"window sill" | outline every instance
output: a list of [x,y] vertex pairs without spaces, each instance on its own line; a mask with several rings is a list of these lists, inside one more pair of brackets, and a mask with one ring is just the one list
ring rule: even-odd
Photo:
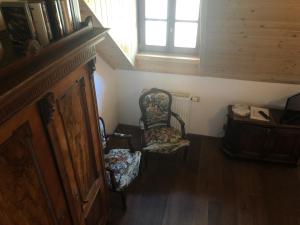
[[180,74],[199,75],[200,71],[200,59],[199,57],[191,56],[185,56],[167,55],[142,53],[138,53],[136,56],[135,65],[135,69],[138,70],[153,72],[168,73]]

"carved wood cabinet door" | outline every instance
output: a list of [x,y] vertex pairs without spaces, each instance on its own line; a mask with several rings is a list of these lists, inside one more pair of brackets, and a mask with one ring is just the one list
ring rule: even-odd
[[44,130],[42,121],[39,115],[38,108],[34,105],[30,105],[18,113],[10,120],[0,125],[0,225],[72,225],[72,220],[68,208],[64,192],[52,153],[51,148],[47,139],[47,135]]
[[100,225],[106,223],[108,211],[107,204],[107,192],[105,182],[104,169],[100,144],[96,104],[92,78],[87,68],[82,67],[71,74],[49,91],[39,102],[39,106],[41,114],[54,150],[59,169],[62,175],[65,189],[68,194],[68,200],[72,215],[76,224],[81,225]]

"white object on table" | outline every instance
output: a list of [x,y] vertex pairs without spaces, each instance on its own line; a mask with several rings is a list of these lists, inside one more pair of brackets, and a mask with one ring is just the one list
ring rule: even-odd
[[235,115],[243,117],[249,116],[250,114],[250,112],[249,105],[243,104],[235,104],[234,106],[233,104],[232,111],[233,111]]
[[268,117],[270,113],[269,114],[269,109],[265,108],[263,108],[251,106],[250,109],[251,113],[250,111],[250,118],[252,119],[264,121],[269,121],[269,120],[262,116],[259,112],[259,111],[263,111]]

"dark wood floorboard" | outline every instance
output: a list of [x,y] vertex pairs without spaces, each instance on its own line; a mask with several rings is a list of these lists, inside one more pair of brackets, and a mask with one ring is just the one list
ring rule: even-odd
[[[214,138],[192,136],[191,141],[191,148],[187,163],[183,159],[183,154],[174,155],[167,157],[150,155],[147,169],[142,169],[142,174],[130,188],[127,193],[128,210],[123,212],[118,194],[111,194],[112,212],[110,225],[300,225],[300,168],[292,168],[275,164],[267,164],[234,160],[226,157],[219,149],[221,143],[220,139]],[[126,126],[119,126],[117,131],[134,134],[134,145],[138,150],[140,147],[140,134],[137,128]]]

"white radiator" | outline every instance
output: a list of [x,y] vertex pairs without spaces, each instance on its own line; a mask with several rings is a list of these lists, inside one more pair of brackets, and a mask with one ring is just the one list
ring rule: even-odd
[[[172,97],[172,105],[171,107],[172,111],[180,115],[180,116],[185,123],[185,129],[187,134],[190,130],[190,122],[191,102],[191,94],[182,92],[171,91],[167,90],[168,91],[171,93]],[[180,124],[172,115],[171,120],[171,125],[180,131],[181,129]],[[145,89],[141,92],[143,93],[150,89]]]
[[[185,123],[185,127],[186,133],[188,133],[190,128],[190,122],[191,102],[191,95],[187,93],[171,92],[170,92],[172,95],[172,105],[171,107],[172,111],[180,115],[180,116]],[[173,117],[171,117],[171,123],[172,127],[174,127],[179,130],[181,129],[180,126],[179,122]]]

